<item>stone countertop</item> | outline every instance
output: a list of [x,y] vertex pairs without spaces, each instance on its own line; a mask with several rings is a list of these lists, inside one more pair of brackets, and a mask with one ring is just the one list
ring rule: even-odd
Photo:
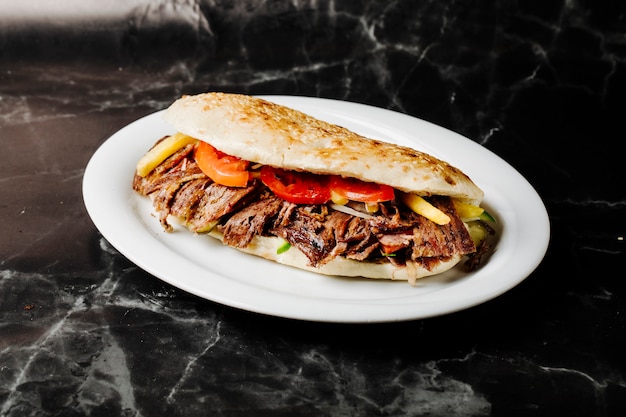
[[[622,123],[626,102],[626,7],[618,2],[562,1],[536,2],[416,1],[270,2],[157,1],[103,2],[98,6],[70,0],[63,9],[41,0],[22,5],[0,4],[0,378],[0,416],[418,416],[624,416],[626,412],[626,286],[624,282],[626,191]],[[493,300],[453,314],[397,323],[361,324],[316,323],[260,315],[204,300],[164,283],[130,262],[103,238],[85,211],[81,189],[85,166],[98,147],[112,134],[131,121],[166,107],[181,94],[214,91],[312,96],[363,103],[416,116],[461,134],[498,154],[527,178],[544,200],[551,222],[551,242],[543,262],[523,283]]]

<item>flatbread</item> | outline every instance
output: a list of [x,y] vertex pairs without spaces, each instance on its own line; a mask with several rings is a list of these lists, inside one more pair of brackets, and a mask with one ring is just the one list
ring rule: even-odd
[[388,185],[405,192],[411,192],[420,195],[444,195],[461,199],[477,206],[483,198],[483,191],[462,171],[428,154],[409,148],[364,137],[343,127],[322,121],[296,110],[252,96],[214,92],[182,97],[171,105],[164,113],[164,119],[181,133],[209,143],[221,151],[249,161],[282,168],[322,174],[335,174]]
[[[272,236],[262,236],[256,235],[248,246],[241,248],[232,248],[242,252],[254,255],[285,265],[325,275],[349,277],[359,277],[371,279],[380,279],[406,281],[413,285],[418,279],[442,273],[454,267],[461,261],[462,257],[457,255],[436,264],[431,269],[427,269],[420,265],[409,260],[406,266],[396,266],[388,262],[378,263],[348,259],[340,256],[333,258],[330,262],[318,267],[311,266],[307,258],[301,251],[294,247],[282,253],[278,253],[278,248],[284,244],[284,239]],[[223,242],[223,234],[215,228],[207,234]]]

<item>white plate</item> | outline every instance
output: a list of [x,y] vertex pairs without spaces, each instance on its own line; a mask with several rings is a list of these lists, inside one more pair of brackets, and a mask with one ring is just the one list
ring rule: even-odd
[[150,202],[132,191],[131,183],[137,161],[158,138],[173,132],[157,112],[131,123],[110,137],[95,153],[86,168],[83,183],[84,203],[95,225],[109,242],[132,262],[153,275],[185,291],[218,303],[259,313],[295,319],[329,322],[385,322],[424,318],[455,312],[484,302],[500,295],[524,280],[540,263],[547,249],[550,231],[546,210],[536,191],[516,170],[490,151],[466,138],[436,125],[392,111],[353,103],[324,99],[287,96],[267,96],[266,99],[298,109],[324,120],[341,125],[364,135],[413,147],[432,154],[460,168],[485,191],[484,205],[497,217],[500,233],[495,252],[482,268],[470,274],[456,268],[442,275],[421,280],[415,288],[404,282],[329,277],[299,270],[239,252],[207,236],[195,235],[178,226],[174,233],[165,233],[154,216]]

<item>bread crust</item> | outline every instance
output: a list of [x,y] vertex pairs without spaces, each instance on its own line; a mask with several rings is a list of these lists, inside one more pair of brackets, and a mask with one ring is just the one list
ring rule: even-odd
[[223,152],[254,162],[286,169],[299,170],[322,174],[335,174],[389,185],[399,190],[424,195],[444,195],[461,199],[476,205],[483,199],[483,191],[462,171],[428,154],[409,148],[364,137],[343,127],[322,121],[296,110],[254,96],[213,92],[190,96],[184,96],[173,103],[164,113],[164,119],[180,132],[209,143]]

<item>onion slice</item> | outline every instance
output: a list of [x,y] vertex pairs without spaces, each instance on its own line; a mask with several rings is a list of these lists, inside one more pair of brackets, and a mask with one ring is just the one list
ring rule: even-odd
[[328,205],[335,210],[350,215],[358,217],[365,219],[374,219],[375,217],[371,215],[364,213],[347,206],[333,203],[332,203]]

